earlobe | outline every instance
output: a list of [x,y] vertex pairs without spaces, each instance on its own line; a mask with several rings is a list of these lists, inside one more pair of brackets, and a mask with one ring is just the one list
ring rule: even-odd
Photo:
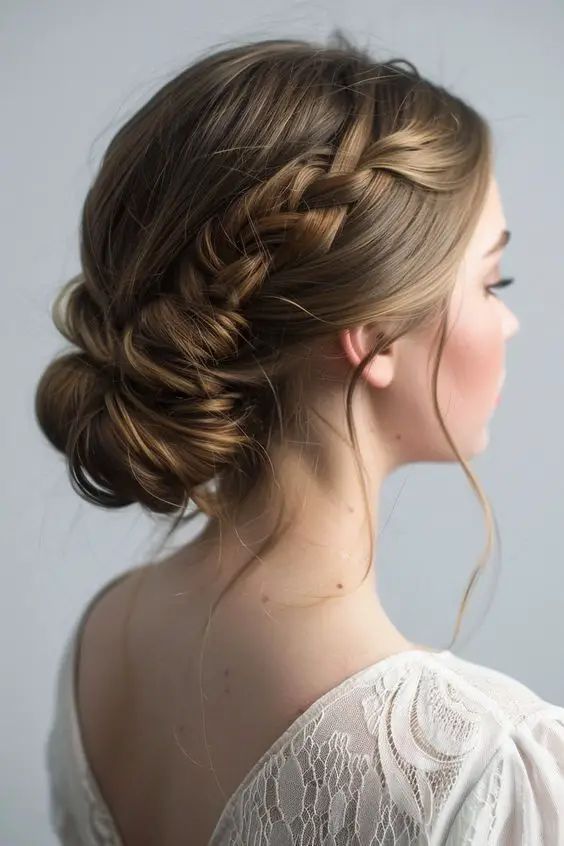
[[[357,368],[366,355],[372,350],[378,341],[379,335],[366,326],[360,326],[342,330],[339,334],[340,343],[346,358],[353,368]],[[393,379],[395,363],[395,348],[393,342],[376,354],[372,361],[365,367],[362,378],[374,386],[381,388],[387,387]]]

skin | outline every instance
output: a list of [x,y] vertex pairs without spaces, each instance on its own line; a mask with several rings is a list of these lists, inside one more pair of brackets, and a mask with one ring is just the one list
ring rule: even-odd
[[[316,377],[326,388],[315,396],[314,408],[331,426],[315,427],[314,445],[300,452],[287,450],[272,455],[272,471],[277,484],[268,495],[258,492],[239,508],[235,531],[223,529],[220,563],[217,528],[211,523],[189,547],[175,554],[169,562],[181,572],[188,557],[198,565],[202,586],[213,584],[211,596],[216,596],[273,527],[280,494],[297,504],[297,513],[279,545],[231,593],[243,592],[252,609],[262,608],[273,621],[297,625],[300,614],[317,595],[348,593],[347,599],[324,605],[327,631],[355,632],[360,643],[365,636],[378,643],[382,655],[416,647],[394,625],[379,601],[377,588],[378,520],[380,490],[388,474],[410,462],[456,460],[435,416],[431,392],[431,368],[427,366],[435,326],[401,337],[377,357],[363,378],[363,390],[359,390],[353,404],[361,454],[364,459],[375,535],[374,555],[370,573],[363,585],[357,588],[365,572],[369,548],[363,496],[348,441],[344,402],[346,378],[375,342],[373,326],[360,326],[342,332],[323,348]],[[466,459],[483,452],[489,442],[488,426],[505,373],[506,344],[519,328],[519,322],[503,299],[487,294],[486,287],[500,278],[500,251],[486,259],[484,255],[507,226],[496,178],[492,176],[486,202],[458,271],[449,317],[449,333],[439,372],[438,397],[445,422]],[[293,610],[277,603],[292,603]]]

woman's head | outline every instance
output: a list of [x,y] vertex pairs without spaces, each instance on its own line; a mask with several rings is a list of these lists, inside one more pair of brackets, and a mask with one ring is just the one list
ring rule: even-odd
[[[88,500],[110,508],[137,502],[155,512],[176,513],[176,527],[191,499],[210,516],[230,515],[250,492],[274,485],[271,454],[297,450],[332,427],[309,410],[336,391],[332,381],[312,378],[324,352],[345,352],[339,387],[345,406],[353,460],[364,463],[354,436],[353,396],[358,388],[372,406],[372,423],[387,427],[395,450],[407,460],[459,458],[480,497],[484,498],[464,459],[479,448],[480,426],[502,363],[504,306],[487,300],[478,286],[474,252],[489,226],[482,213],[489,196],[496,225],[502,222],[493,185],[491,137],[486,122],[464,101],[426,79],[405,59],[378,62],[339,35],[328,47],[297,40],[271,40],[217,51],[190,66],[160,89],[119,131],[111,142],[84,203],[81,232],[81,271],[61,293],[53,311],[56,325],[75,348],[50,364],[37,387],[36,408],[39,423],[50,441],[67,456],[74,487]],[[449,317],[461,305],[461,321],[448,339]],[[422,424],[429,426],[432,407],[438,422],[423,445]],[[441,419],[441,407],[454,424],[454,442]],[[440,352],[446,339],[446,370],[439,374]],[[456,447],[456,434],[462,435],[462,455]],[[373,369],[361,372],[375,354]]]

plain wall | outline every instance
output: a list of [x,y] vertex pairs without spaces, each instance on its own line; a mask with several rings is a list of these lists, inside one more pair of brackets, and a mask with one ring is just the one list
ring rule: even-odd
[[[466,2],[350,0],[343,3],[179,2],[175,0],[47,3],[4,0],[0,9],[0,58],[2,94],[2,330],[2,535],[3,589],[1,593],[2,763],[0,790],[0,846],[56,843],[48,824],[44,746],[52,715],[55,673],[68,632],[90,596],[115,574],[144,560],[164,529],[134,507],[110,514],[81,501],[71,488],[64,461],[45,441],[34,421],[33,399],[36,382],[51,356],[66,346],[51,322],[50,307],[58,288],[78,270],[78,222],[84,196],[106,145],[119,127],[153,92],[204,49],[229,39],[249,40],[290,36],[322,40],[337,25],[379,57],[406,56],[424,73],[466,98],[492,123],[496,148],[496,171],[512,239],[502,264],[503,275],[516,276],[516,286],[501,293],[517,314],[522,329],[508,344],[507,374],[502,401],[490,424],[490,446],[472,462],[495,509],[503,543],[501,558],[494,558],[472,599],[456,653],[515,676],[548,699],[564,705],[564,578],[561,533],[564,521],[564,414],[562,226],[564,123],[563,3],[508,0]],[[451,636],[462,593],[486,541],[482,512],[459,465],[418,464],[403,468],[387,480],[383,497],[377,567],[382,598],[396,624],[412,639],[442,648]]]

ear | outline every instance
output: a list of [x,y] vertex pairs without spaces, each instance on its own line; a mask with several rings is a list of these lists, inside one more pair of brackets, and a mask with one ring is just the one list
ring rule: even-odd
[[[339,342],[348,361],[354,369],[374,347],[378,341],[380,333],[373,327],[366,325],[361,325],[353,328],[343,330],[338,334]],[[393,379],[396,362],[395,345],[393,344],[380,351],[364,369],[362,378],[375,387],[382,388],[387,387]]]

